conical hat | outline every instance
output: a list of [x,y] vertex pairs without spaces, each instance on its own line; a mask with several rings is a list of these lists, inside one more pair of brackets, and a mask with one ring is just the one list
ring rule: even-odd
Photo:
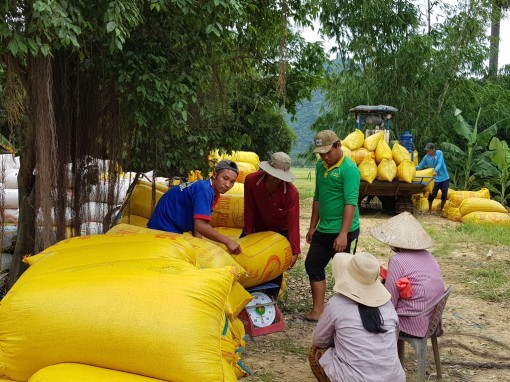
[[391,246],[404,249],[420,250],[429,248],[434,246],[434,241],[427,233],[413,215],[408,212],[404,212],[387,220],[381,224],[372,228],[371,231],[372,236],[378,240]]

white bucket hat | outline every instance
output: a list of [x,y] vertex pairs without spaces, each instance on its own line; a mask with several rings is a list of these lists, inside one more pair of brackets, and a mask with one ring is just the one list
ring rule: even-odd
[[259,164],[259,167],[269,174],[277,178],[287,182],[293,182],[295,179],[295,177],[290,170],[291,165],[292,161],[290,157],[286,153],[282,152],[277,152],[271,155],[271,159],[268,161],[264,161]]
[[404,249],[421,250],[433,247],[435,244],[433,240],[427,233],[413,215],[408,212],[404,212],[385,221],[381,224],[372,228],[371,231],[372,236],[378,240],[391,246]]
[[378,261],[372,254],[365,252],[361,252],[354,255],[347,253],[338,253],[334,255],[332,262],[333,275],[335,280],[333,290],[357,302],[370,307],[378,307],[383,305],[391,299],[391,295],[379,280],[379,274],[380,266]]

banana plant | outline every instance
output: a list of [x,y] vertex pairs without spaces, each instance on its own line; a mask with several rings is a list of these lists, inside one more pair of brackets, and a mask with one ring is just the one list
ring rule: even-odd
[[498,201],[505,206],[508,204],[508,200],[510,200],[510,175],[510,149],[506,141],[500,141],[497,137],[493,137],[489,144],[489,150],[491,162],[487,163],[484,167],[486,174],[490,176],[491,181],[486,184],[486,185]]
[[462,147],[450,142],[445,142],[439,145],[445,150],[445,156],[448,160],[447,165],[451,171],[457,175],[457,180],[456,185],[465,190],[470,189],[470,185],[475,185],[474,181],[484,177],[483,171],[484,165],[487,160],[486,147],[489,142],[497,133],[497,123],[492,125],[483,131],[478,131],[478,125],[481,109],[479,110],[473,127],[463,118],[461,110],[455,108],[454,114],[457,120],[453,127],[457,135],[463,140]]

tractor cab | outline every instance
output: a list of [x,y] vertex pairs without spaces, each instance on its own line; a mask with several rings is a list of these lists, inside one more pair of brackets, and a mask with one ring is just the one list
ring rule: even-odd
[[360,105],[350,109],[349,111],[355,114],[357,126],[357,128],[365,134],[365,138],[380,131],[384,131],[385,142],[389,143],[391,124],[391,120],[398,111],[399,110],[391,106],[381,105],[374,106],[364,105]]

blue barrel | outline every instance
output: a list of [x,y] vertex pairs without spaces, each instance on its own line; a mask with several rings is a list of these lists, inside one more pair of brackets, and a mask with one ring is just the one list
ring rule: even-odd
[[400,144],[406,148],[411,154],[411,157],[414,152],[413,141],[412,135],[408,130],[404,131],[400,137]]

